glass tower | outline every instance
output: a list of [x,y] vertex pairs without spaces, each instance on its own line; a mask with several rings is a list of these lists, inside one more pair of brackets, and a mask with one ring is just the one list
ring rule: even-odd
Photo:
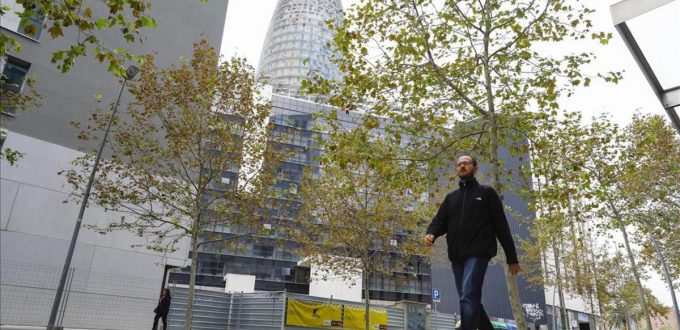
[[312,73],[327,79],[340,79],[340,72],[332,62],[332,49],[327,45],[331,40],[334,34],[328,27],[326,21],[333,20],[339,23],[342,18],[342,5],[340,0],[279,0],[271,20],[262,50],[258,67],[258,77],[267,81],[273,88],[275,93],[291,95],[296,95],[302,82],[308,74]]

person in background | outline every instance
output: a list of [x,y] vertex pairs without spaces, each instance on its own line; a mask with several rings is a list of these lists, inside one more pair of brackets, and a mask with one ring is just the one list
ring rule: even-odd
[[168,288],[164,288],[161,293],[157,306],[154,310],[155,316],[152,330],[157,330],[158,322],[159,318],[161,318],[163,323],[163,329],[167,330],[167,318],[170,308],[171,300],[170,291]]

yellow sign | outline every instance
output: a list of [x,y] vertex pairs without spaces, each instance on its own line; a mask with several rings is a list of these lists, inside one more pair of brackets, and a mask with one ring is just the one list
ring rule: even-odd
[[342,306],[338,304],[330,304],[297,300],[293,299],[288,299],[286,315],[286,325],[295,326],[325,328],[342,328]]
[[[344,321],[345,329],[365,330],[365,307],[361,306],[344,305]],[[387,310],[378,308],[370,308],[369,313],[370,316],[369,321],[369,326],[371,330],[378,330],[387,329],[388,317]]]

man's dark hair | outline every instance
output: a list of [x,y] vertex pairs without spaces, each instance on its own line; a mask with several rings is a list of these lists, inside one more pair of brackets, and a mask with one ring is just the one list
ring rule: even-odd
[[475,157],[469,154],[460,154],[457,158],[457,159],[461,159],[460,158],[465,156],[470,157],[473,165],[476,166],[478,165],[477,161]]

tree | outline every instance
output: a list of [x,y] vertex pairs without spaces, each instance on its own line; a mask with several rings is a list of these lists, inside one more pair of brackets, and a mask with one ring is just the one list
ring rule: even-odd
[[638,292],[644,314],[647,329],[652,329],[650,311],[647,300],[641,280],[642,276],[640,264],[635,260],[635,254],[631,245],[627,227],[631,224],[630,220],[633,213],[640,205],[640,201],[633,198],[627,192],[621,179],[625,177],[628,166],[624,153],[624,149],[626,138],[620,131],[619,127],[609,121],[605,116],[594,122],[588,128],[587,136],[589,137],[592,156],[590,161],[583,167],[592,178],[592,195],[602,206],[599,210],[599,216],[606,221],[602,224],[605,228],[619,231],[622,236],[625,249]]
[[[173,250],[181,239],[190,237],[192,258],[185,330],[191,326],[198,249],[201,239],[213,241],[226,239],[241,227],[247,232],[259,228],[274,170],[284,153],[279,149],[270,148],[268,141],[275,138],[267,124],[271,105],[260,96],[252,68],[242,59],[236,58],[220,63],[215,49],[204,40],[194,43],[193,58],[166,69],[155,67],[153,55],[146,56],[138,81],[131,81],[130,92],[135,97],[126,112],[114,120],[111,139],[107,144],[111,157],[101,163],[91,192],[95,202],[103,208],[123,213],[119,221],[96,226],[102,232],[130,230],[146,240],[145,247],[155,251]],[[74,161],[74,169],[64,172],[69,183],[79,192],[85,185],[93,156],[86,155]],[[89,140],[105,128],[108,116],[100,111],[95,111],[80,137]],[[231,227],[231,234],[224,231],[223,227]]]
[[[102,2],[89,2],[85,0],[53,1],[39,0],[15,0],[24,9],[12,14],[10,6],[1,6],[0,11],[0,17],[8,15],[17,15],[21,20],[23,33],[34,36],[40,28],[46,30],[53,39],[61,38],[68,34],[76,35],[77,39],[65,49],[55,51],[52,55],[52,60],[63,73],[69,71],[78,57],[85,56],[91,50],[95,58],[100,62],[107,62],[109,71],[121,77],[125,71],[125,62],[134,59],[140,62],[143,57],[128,52],[125,48],[113,48],[105,43],[100,35],[103,30],[116,31],[125,42],[136,42],[140,40],[139,34],[142,29],[157,28],[157,22],[147,14],[152,2],[144,0],[117,0]],[[0,37],[0,57],[12,51],[21,51],[21,45],[9,34],[3,33]],[[44,23],[32,23],[35,21]],[[35,26],[41,24],[45,26]]]
[[636,115],[623,132],[627,142],[621,159],[625,163],[624,174],[620,181],[621,189],[635,207],[629,214],[626,220],[637,229],[642,247],[643,254],[651,257],[642,259],[644,264],[654,266],[665,278],[672,297],[676,317],[680,316],[674,290],[674,279],[678,279],[678,264],[677,235],[678,229],[677,216],[680,212],[680,165],[680,141],[665,117],[655,115]]
[[598,253],[599,264],[597,270],[602,275],[600,281],[598,281],[598,290],[602,293],[600,297],[602,307],[603,318],[610,326],[625,323],[630,324],[632,320],[638,320],[648,313],[647,309],[649,309],[653,315],[664,315],[668,312],[668,308],[660,304],[648,288],[643,288],[648,306],[644,306],[639,296],[637,285],[635,280],[631,275],[629,270],[625,265],[625,257],[620,251],[616,251],[613,255],[609,254],[605,248],[603,253]]
[[[513,134],[530,134],[532,120],[537,116],[552,116],[557,113],[559,97],[571,95],[574,86],[588,86],[593,78],[583,73],[582,67],[594,58],[593,54],[585,53],[555,56],[539,51],[540,45],[553,45],[564,40],[592,38],[607,44],[611,34],[592,32],[588,15],[593,13],[578,1],[553,0],[540,2],[503,1],[499,0],[434,2],[425,0],[383,0],[363,2],[348,10],[333,42],[334,49],[340,54],[336,61],[345,78],[336,83],[317,78],[303,85],[309,92],[327,96],[327,101],[347,111],[360,108],[369,115],[389,117],[405,127],[386,133],[421,136],[435,132],[439,135],[430,145],[422,146],[420,159],[431,161],[441,148],[450,145],[452,134],[445,131],[459,120],[481,128],[479,134],[469,137],[482,140],[480,151],[490,163],[490,185],[501,194],[503,172],[498,150],[503,146],[511,148],[519,140]],[[505,268],[512,308],[518,327],[526,328],[516,282]],[[610,81],[617,81],[620,77],[618,72],[601,76]]]
[[[536,238],[536,244],[530,241],[523,244],[527,258],[535,264],[543,263],[546,274],[529,278],[535,282],[557,285],[561,298],[564,290],[589,298],[594,312],[595,296],[601,313],[606,313],[602,288],[596,285],[605,274],[597,270],[605,260],[595,257],[592,236],[602,233],[611,238],[614,232],[620,232],[633,275],[631,279],[637,287],[641,315],[649,319],[646,306],[650,299],[639,281],[644,276],[640,261],[636,262],[628,234],[631,226],[635,228],[638,236],[652,230],[673,237],[673,224],[666,222],[665,214],[673,209],[673,195],[677,185],[677,144],[674,132],[661,116],[635,116],[631,124],[621,131],[605,117],[594,118],[590,124],[582,124],[580,114],[566,113],[562,119],[539,120],[535,136],[531,139],[532,167],[537,190],[533,194],[540,217],[531,225],[532,236]],[[552,270],[545,255],[547,249],[554,251],[555,281],[551,283]],[[637,240],[650,249],[649,235]],[[659,261],[658,255],[653,255],[651,259]],[[640,167],[641,162],[650,166]],[[599,233],[593,231],[599,227]]]
[[651,255],[647,260],[651,262],[660,270],[659,256],[653,247],[649,237],[654,237],[659,243],[664,256],[669,260],[668,265],[671,272],[670,277],[675,279],[680,278],[679,252],[677,239],[678,227],[677,217],[680,212],[680,157],[680,141],[665,117],[657,115],[636,115],[624,131],[628,143],[623,154],[626,162],[626,173],[622,180],[622,187],[638,206],[630,218],[631,223],[642,233],[648,234],[640,240],[643,244],[644,250]]
[[[592,262],[588,243],[591,239],[589,232],[594,227],[594,223],[587,220],[594,206],[589,200],[587,187],[589,183],[588,177],[583,177],[582,167],[589,158],[588,147],[580,113],[568,112],[561,118],[543,118],[535,122],[537,127],[530,143],[532,172],[534,179],[532,198],[538,217],[530,225],[531,239],[522,242],[522,248],[526,253],[524,259],[533,271],[528,277],[530,282],[556,287],[560,298],[561,316],[566,317],[564,296],[566,292],[582,295],[587,294],[590,299],[591,310],[595,316],[594,289],[597,273],[592,271]],[[567,324],[566,319],[562,319],[563,327]]]
[[431,209],[422,198],[428,186],[426,173],[413,162],[402,162],[397,160],[399,152],[398,145],[393,141],[374,136],[371,131],[362,126],[346,130],[331,131],[325,141],[320,142],[323,152],[320,158],[321,167],[317,178],[309,173],[303,181],[300,193],[301,209],[298,217],[294,220],[291,235],[299,245],[298,254],[318,263],[329,273],[348,279],[361,273],[365,303],[365,328],[369,330],[369,279],[376,277],[405,282],[417,273],[412,269],[422,263],[426,254],[421,241],[422,220]]

